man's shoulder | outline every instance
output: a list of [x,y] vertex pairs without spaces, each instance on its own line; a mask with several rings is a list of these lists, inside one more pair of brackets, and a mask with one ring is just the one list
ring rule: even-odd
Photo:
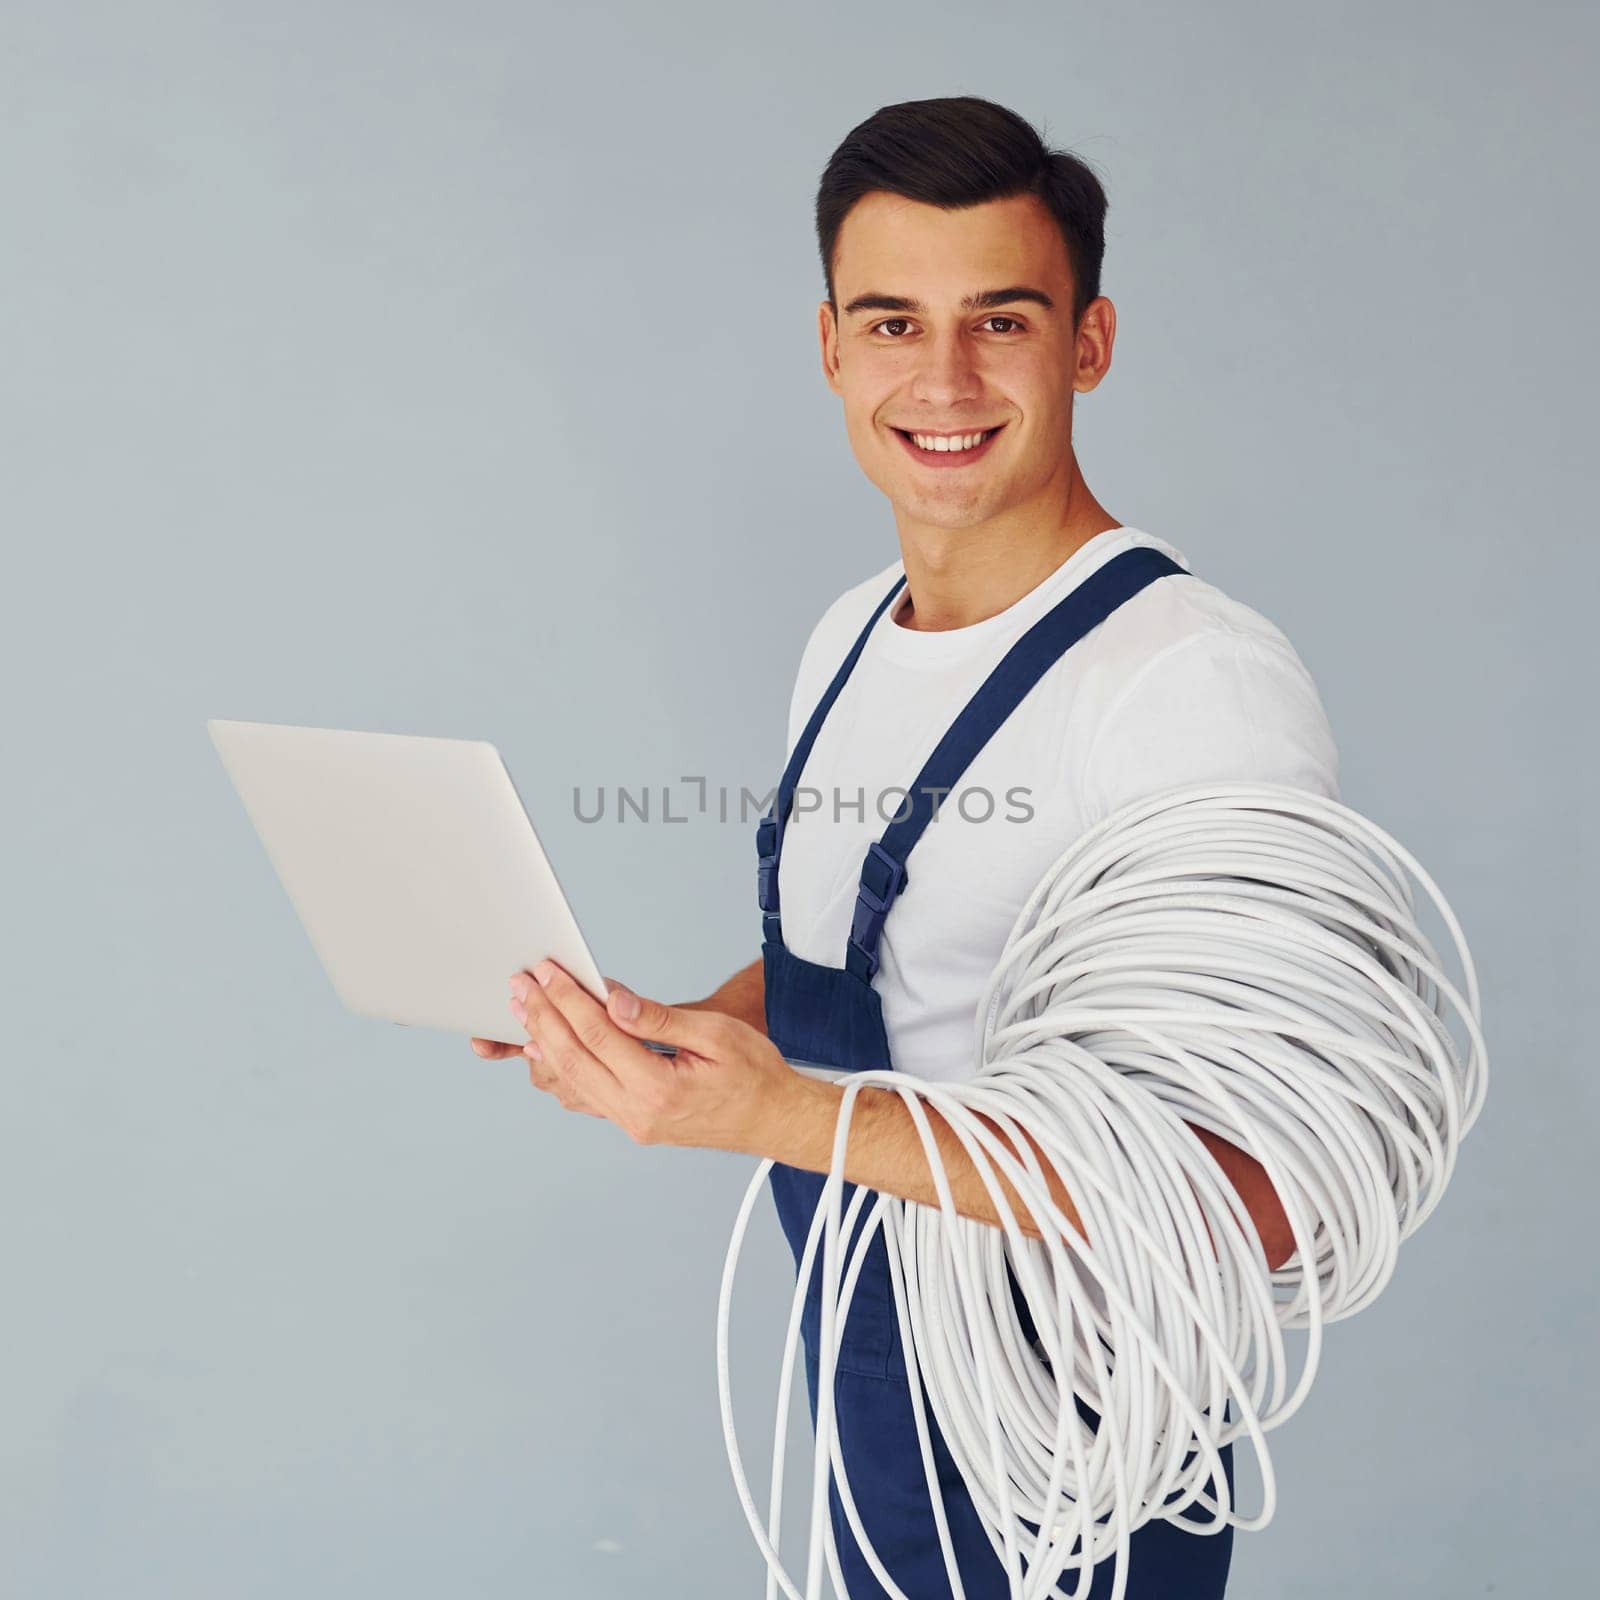
[[[1131,603],[1117,609],[1099,631],[1104,664],[1118,667],[1129,677],[1166,652],[1194,647],[1237,652],[1251,646],[1300,661],[1285,631],[1261,611],[1230,594],[1197,572],[1179,548],[1157,535],[1132,527],[1121,529],[1105,549],[1104,560],[1132,546],[1149,546],[1171,556],[1185,571],[1148,586]],[[825,657],[838,665],[882,599],[905,569],[898,557],[836,595],[813,625],[803,654],[808,657]]]
[[1186,570],[1151,584],[1106,620],[1099,653],[1105,663],[1127,679],[1152,666],[1165,655],[1196,655],[1209,650],[1225,654],[1265,653],[1299,662],[1299,657],[1284,630],[1260,610],[1234,596],[1194,570],[1193,565],[1166,541],[1147,535],[1142,540],[1176,557]]
[[802,651],[790,702],[788,745],[792,748],[804,721],[877,606],[904,569],[898,557],[877,572],[846,589],[829,604],[811,630]]
[[1189,570],[1150,585],[1107,619],[1078,683],[1085,746],[1081,772],[1087,818],[1095,819],[1132,797],[1182,783],[1230,780],[1281,783],[1337,797],[1338,751],[1317,684],[1284,630],[1264,613]]
[[904,570],[899,557],[840,593],[826,608],[814,626],[807,646],[808,652],[813,646],[826,647],[838,642],[838,657],[842,659],[874,611]]

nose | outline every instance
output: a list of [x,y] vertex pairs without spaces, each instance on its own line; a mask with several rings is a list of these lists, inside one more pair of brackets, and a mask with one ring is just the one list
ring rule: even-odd
[[923,341],[911,386],[911,397],[944,414],[960,403],[978,400],[983,390],[977,368],[975,347],[962,329],[946,333],[930,335]]

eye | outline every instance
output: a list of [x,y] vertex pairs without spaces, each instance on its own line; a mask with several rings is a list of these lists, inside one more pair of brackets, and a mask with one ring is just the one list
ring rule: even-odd
[[[1025,325],[1017,318],[1003,314],[995,314],[984,319],[985,324],[1001,323],[1007,325],[1005,332],[1011,337],[1026,331]],[[904,317],[895,317],[881,320],[869,326],[868,332],[873,333],[895,326],[903,328],[909,325],[909,319]],[[901,334],[886,335],[891,341],[899,339]]]

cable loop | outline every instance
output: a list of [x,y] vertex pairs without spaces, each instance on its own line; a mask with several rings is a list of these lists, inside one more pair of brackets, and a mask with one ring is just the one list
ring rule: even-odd
[[[1084,1600],[1100,1560],[1116,1561],[1113,1600],[1123,1600],[1129,1537],[1149,1520],[1199,1506],[1211,1519],[1186,1530],[1259,1529],[1274,1515],[1277,1485],[1264,1437],[1301,1406],[1319,1363],[1323,1327],[1367,1307],[1393,1276],[1399,1247],[1437,1207],[1487,1090],[1477,974],[1453,911],[1415,858],[1374,823],[1340,803],[1282,785],[1214,784],[1182,787],[1127,806],[1083,834],[1043,876],[1019,914],[975,1014],[974,1076],[949,1084],[892,1071],[847,1074],[829,1175],[798,1276],[779,1389],[769,1517],[758,1516],[737,1445],[726,1357],[733,1281],[749,1217],[772,1163],[760,1164],[736,1219],[719,1294],[718,1365],[724,1432],[737,1491],[769,1568],[767,1599],[820,1600],[823,1567],[845,1593],[826,1503],[831,1476],[868,1563],[893,1600],[931,1600],[904,1595],[864,1537],[833,1423],[833,1368],[855,1278],[875,1233],[884,1234],[923,1461],[953,1595],[964,1600],[933,1471],[927,1416],[936,1419],[1018,1600]],[[822,1251],[822,1334],[808,1567],[803,1593],[779,1559],[785,1431],[805,1286]],[[940,1202],[926,1207],[859,1188],[841,1216],[843,1159],[854,1102],[869,1085],[901,1095],[921,1136]],[[1296,1253],[1272,1271],[1247,1210],[1194,1127],[1242,1148],[1264,1166],[1289,1219]],[[927,1113],[953,1128],[995,1204],[1000,1228],[957,1214]],[[1244,1437],[1255,1447],[1264,1505],[1251,1515],[1230,1504],[1219,1450]],[[1418,923],[1417,887],[1447,931],[1461,978],[1453,982]],[[1037,1141],[1084,1222],[1080,1237],[1055,1206],[1042,1164],[1019,1131]],[[1006,1284],[1008,1263],[1021,1284],[1040,1344],[1028,1346]],[[1045,1236],[1025,1236],[1004,1199],[1003,1174]],[[1301,1370],[1292,1383],[1283,1332],[1308,1333]],[[867,1222],[847,1260],[839,1247],[869,1203]],[[1101,1415],[1093,1431],[1076,1410],[1079,1398]]]

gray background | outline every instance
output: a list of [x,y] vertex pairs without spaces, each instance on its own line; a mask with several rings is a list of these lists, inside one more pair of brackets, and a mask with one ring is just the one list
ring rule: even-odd
[[[1086,476],[1116,517],[1170,537],[1207,576],[1279,622],[1313,670],[1342,746],[1345,797],[1418,852],[1462,916],[1483,976],[1493,1087],[1450,1194],[1377,1306],[1332,1329],[1310,1403],[1272,1438],[1281,1504],[1268,1530],[1238,1536],[1231,1596],[1573,1593],[1593,1488],[1595,1276],[1576,1224],[1594,1212],[1593,881],[1593,273],[1594,23],[1579,6],[1327,5],[898,7],[36,4],[0,6],[0,422],[3,426],[6,1052],[0,1138],[6,1289],[0,1331],[0,1591],[21,1596],[755,1596],[764,1577],[724,1462],[713,1375],[714,1289],[747,1158],[636,1147],[448,1037],[357,1020],[341,1011],[203,732],[208,715],[494,738],[507,754],[607,970],[669,1000],[702,994],[757,951],[750,833],[732,823],[580,825],[572,786],[771,783],[799,647],[826,602],[897,553],[888,506],[857,472],[815,351],[814,185],[833,144],[881,103],[965,91],[1000,99],[1097,164],[1111,195],[1105,286],[1121,314],[1114,373],[1078,414]],[[786,1264],[764,1205],[735,1323],[746,1447],[761,1485]]]

